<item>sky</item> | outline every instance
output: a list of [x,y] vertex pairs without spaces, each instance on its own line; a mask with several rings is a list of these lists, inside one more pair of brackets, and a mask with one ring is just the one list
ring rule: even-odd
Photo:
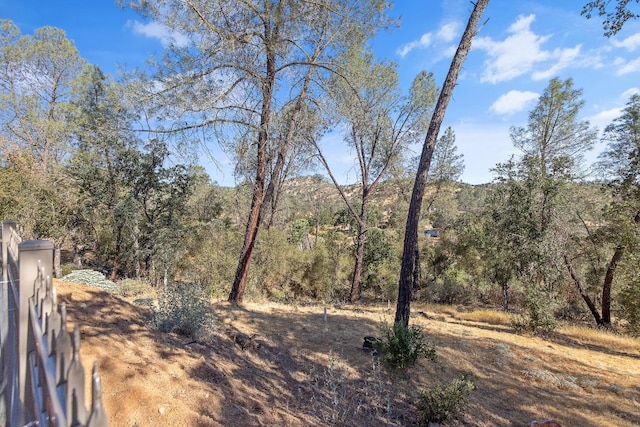
[[[585,103],[580,117],[601,130],[619,115],[632,94],[640,92],[640,21],[629,21],[620,33],[610,38],[603,37],[601,18],[587,19],[579,14],[587,0],[491,0],[483,16],[482,23],[460,75],[441,130],[451,126],[455,133],[458,152],[464,156],[465,170],[460,180],[470,184],[488,183],[494,178],[491,168],[518,153],[508,135],[511,126],[526,126],[529,114],[552,78],[573,79],[574,87],[582,90]],[[121,9],[114,0],[0,0],[0,18],[12,20],[24,34],[32,34],[36,28],[51,26],[63,29],[87,61],[100,66],[103,71],[116,76],[119,70],[142,66],[152,53],[160,54],[171,36],[165,29],[127,9]],[[377,57],[397,62],[401,86],[406,89],[419,71],[433,72],[437,85],[442,85],[472,9],[470,0],[396,0],[390,15],[399,18],[399,26],[391,31],[381,33],[370,43]],[[344,145],[338,131],[328,135],[325,141],[329,162],[343,184],[356,182],[355,157]],[[202,162],[214,180],[223,185],[234,185],[231,161],[214,148],[215,163],[203,157]],[[587,157],[588,162],[594,161],[604,146],[601,142]],[[422,140],[411,147],[419,155]]]

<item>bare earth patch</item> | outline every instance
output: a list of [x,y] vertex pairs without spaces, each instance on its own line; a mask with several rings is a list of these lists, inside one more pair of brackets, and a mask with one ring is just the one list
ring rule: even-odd
[[[302,306],[248,303],[239,308],[216,302],[214,329],[196,342],[177,335],[157,332],[148,326],[149,311],[103,291],[78,284],[55,281],[59,300],[66,301],[70,322],[79,322],[82,336],[81,355],[85,368],[98,361],[102,383],[104,404],[111,426],[306,426],[338,425],[355,426],[416,425],[414,402],[419,391],[440,381],[449,380],[468,370],[475,374],[476,390],[471,393],[469,409],[449,426],[524,426],[534,419],[556,419],[564,426],[602,426],[619,427],[640,425],[640,340],[596,337],[568,328],[546,339],[516,335],[504,325],[483,322],[436,307],[414,306],[412,323],[420,325],[436,345],[440,366],[424,361],[404,375],[391,373],[380,367],[376,358],[360,350],[365,335],[379,335],[382,321],[392,321],[394,306],[328,307],[326,322],[322,305]],[[239,345],[255,335],[249,344]]]

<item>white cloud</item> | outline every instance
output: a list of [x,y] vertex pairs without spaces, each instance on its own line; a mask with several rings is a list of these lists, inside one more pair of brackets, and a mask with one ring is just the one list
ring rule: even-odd
[[640,57],[634,60],[628,61],[622,58],[616,58],[614,64],[618,67],[616,73],[618,76],[623,75],[635,72],[640,71]]
[[413,50],[421,49],[425,49],[438,42],[448,43],[455,39],[458,33],[459,25],[458,23],[452,22],[442,25],[435,33],[429,32],[424,34],[418,39],[405,44],[399,47],[396,52],[402,59]]
[[633,51],[640,47],[640,33],[637,33],[624,39],[619,41],[615,39],[612,41],[613,46],[626,49],[629,51]]
[[163,47],[167,47],[172,44],[179,47],[183,47],[189,45],[189,39],[184,35],[178,32],[174,32],[165,26],[159,23],[154,21],[144,24],[136,20],[130,21],[127,22],[128,27],[132,28],[133,32],[151,38],[155,38],[159,40]]
[[557,75],[562,70],[575,62],[581,51],[581,45],[577,45],[575,48],[555,49],[552,55],[558,61],[545,71],[540,71],[532,73],[532,78],[535,80],[544,80],[549,79]]
[[612,121],[620,116],[624,107],[620,106],[622,107],[617,107],[606,110],[601,111],[598,113],[587,118],[591,125],[598,127],[600,131],[601,131],[612,122]]
[[640,88],[636,87],[631,87],[633,88],[628,89],[621,94],[621,98],[623,99],[625,103],[630,99],[632,95],[639,94],[640,92]]
[[484,70],[481,77],[481,82],[496,83],[509,80],[533,71],[535,66],[539,64],[551,62],[544,71],[538,71],[531,74],[534,81],[551,77],[563,69],[576,62],[581,50],[581,44],[572,48],[556,49],[552,51],[543,49],[543,44],[550,39],[550,35],[539,35],[530,30],[536,16],[532,14],[527,16],[520,15],[507,31],[509,35],[503,40],[495,40],[490,37],[480,37],[474,43],[473,47],[486,51],[489,57],[484,63]]
[[450,45],[449,47],[444,49],[443,52],[442,51],[444,57],[450,57],[452,58],[455,54],[457,50],[458,46],[456,45]]
[[424,33],[420,39],[412,41],[400,47],[397,51],[398,55],[403,58],[410,52],[415,49],[423,49],[431,45],[432,41],[432,33]]
[[451,22],[443,25],[437,32],[437,38],[445,42],[450,42],[456,38],[459,32],[459,27],[460,27],[459,23],[455,22]]
[[531,91],[522,91],[512,90],[502,95],[490,106],[490,111],[500,115],[507,115],[522,111],[534,100],[539,99],[539,94]]
[[620,94],[619,100],[622,104],[616,107],[601,111],[587,118],[591,124],[598,127],[601,131],[615,120],[622,115],[623,111],[632,95],[640,93],[640,88],[636,87],[633,87],[626,90]]
[[496,41],[488,37],[481,37],[476,40],[473,47],[485,50],[490,58],[484,64],[484,71],[480,81],[484,82],[496,83],[514,78],[530,71],[536,63],[548,60],[552,56],[549,52],[541,50],[542,44],[548,40],[549,36],[539,36],[530,31],[530,25],[535,19],[535,15],[521,16],[508,29],[510,35],[502,41]]

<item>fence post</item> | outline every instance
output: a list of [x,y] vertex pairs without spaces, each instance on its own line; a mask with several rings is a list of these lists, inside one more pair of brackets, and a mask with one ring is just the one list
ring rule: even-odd
[[29,298],[33,295],[35,282],[38,277],[39,269],[44,277],[51,276],[53,264],[53,244],[45,240],[28,240],[20,243],[18,247],[19,257],[19,268],[20,286],[19,293],[20,317],[18,341],[19,357],[19,399],[21,407],[24,408],[25,398],[25,392],[27,361],[28,319],[29,313]]
[[2,280],[7,282],[8,278],[8,273],[7,266],[8,254],[7,254],[9,242],[9,238],[12,229],[16,229],[17,225],[16,221],[6,220],[2,222]]
[[2,282],[0,282],[0,424],[4,425],[8,419],[8,409],[10,406],[10,401],[9,390],[10,392],[9,365],[10,358],[9,351],[10,343],[8,342],[9,336],[9,294],[8,255],[9,237],[11,233],[11,229],[17,226],[16,221],[2,221],[2,226],[1,230],[2,236],[1,242],[2,272]]

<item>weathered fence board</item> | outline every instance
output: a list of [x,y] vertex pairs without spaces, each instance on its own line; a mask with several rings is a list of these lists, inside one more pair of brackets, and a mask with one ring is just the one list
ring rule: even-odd
[[53,261],[53,246],[49,241],[37,240],[21,241],[15,221],[2,221],[2,279],[0,293],[0,425],[11,427],[34,426],[80,426],[101,427],[109,425],[101,401],[100,381],[95,363],[92,375],[92,402],[89,412],[85,406],[85,372],[79,357],[80,335],[78,325],[74,327],[73,341],[67,331],[65,303],[58,305],[51,281]]

